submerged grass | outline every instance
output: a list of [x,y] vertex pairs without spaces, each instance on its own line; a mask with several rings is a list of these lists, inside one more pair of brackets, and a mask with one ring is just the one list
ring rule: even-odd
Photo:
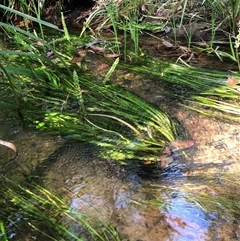
[[[149,198],[150,199],[142,201],[137,199],[136,202],[149,205],[150,206],[158,206],[160,210],[166,211],[167,209],[172,210],[171,204],[171,200],[179,199],[183,206],[177,210],[177,215],[182,216],[184,210],[189,207],[183,204],[186,202],[193,205],[196,209],[194,213],[197,213],[198,209],[206,214],[206,221],[210,221],[213,226],[216,218],[219,226],[227,220],[237,227],[239,224],[240,211],[239,204],[239,195],[240,191],[239,186],[239,174],[235,175],[224,173],[215,173],[210,176],[206,176],[198,175],[188,176],[187,180],[184,181],[176,179],[171,180],[171,185],[167,186],[165,184],[157,184],[151,183],[151,187],[143,187],[140,193],[147,193]],[[199,219],[195,217],[196,222]]]
[[[179,126],[164,110],[156,108],[119,86],[107,82],[108,76],[102,82],[86,72],[78,64],[74,65],[71,62],[72,52],[75,50],[74,39],[67,34],[62,38],[54,40],[50,43],[47,43],[35,35],[27,31],[11,26],[4,25],[5,29],[14,36],[19,49],[26,49],[26,51],[10,50],[1,50],[0,54],[5,57],[8,56],[11,62],[3,61],[2,68],[9,78],[3,78],[3,85],[11,84],[13,93],[18,96],[17,100],[25,119],[32,122],[38,129],[49,131],[56,134],[62,134],[83,141],[90,142],[113,151],[110,158],[122,161],[126,159],[139,159],[155,161],[159,161],[159,157],[161,150],[178,136],[179,132]],[[49,58],[45,55],[47,50],[51,50],[54,54],[54,58]],[[111,75],[118,62],[109,70],[109,75]],[[105,158],[111,152],[106,152]]]
[[[225,173],[216,173],[210,177],[191,177],[189,181],[193,184],[183,186],[183,190],[186,194],[186,198],[189,198],[194,197],[203,209],[209,212],[215,212],[220,215],[226,218],[230,217],[238,221],[240,216],[239,199],[238,201],[239,191],[239,175],[237,174],[233,175]],[[196,187],[196,181],[198,185]]]
[[[151,106],[139,98],[119,87],[114,85],[102,85],[81,76],[80,85],[83,92],[82,96],[82,100],[84,104],[84,111],[80,113],[78,108],[70,111],[61,111],[63,103],[59,102],[57,105],[59,110],[53,109],[45,114],[44,120],[37,122],[39,128],[54,132],[58,134],[65,134],[73,138],[90,142],[107,148],[113,150],[118,150],[119,155],[118,159],[144,158],[137,154],[141,151],[149,153],[145,158],[152,158],[157,157],[161,149],[170,141],[176,138],[177,132],[177,124],[173,121],[162,111]],[[68,101],[75,101],[69,94]],[[129,155],[123,155],[126,151]],[[70,94],[70,91],[66,91]]]
[[[228,74],[224,72],[214,70],[210,70],[193,67],[186,67],[171,63],[160,61],[149,57],[131,65],[121,64],[118,66],[121,68],[144,75],[153,79],[157,80],[164,85],[170,96],[176,98],[177,102],[181,105],[209,116],[222,118],[236,121],[240,121],[240,91],[237,86],[232,86],[227,84]],[[238,74],[231,73],[231,76],[237,80],[239,80]]]
[[[80,240],[100,240],[104,241],[109,240],[115,241],[120,240],[117,233],[107,220],[103,223],[98,220],[94,220],[82,213],[72,208],[62,199],[52,192],[36,183],[32,183],[28,182],[24,183],[19,183],[10,179],[3,175],[1,175],[2,185],[1,184],[0,204],[1,208],[0,215],[0,222],[1,238],[8,241],[8,237],[11,236],[11,232],[14,232],[17,236],[20,235],[20,238],[24,239],[24,234],[30,235],[34,236],[39,240]],[[79,228],[74,232],[71,227],[75,225]],[[24,227],[25,230],[23,235],[21,231]]]

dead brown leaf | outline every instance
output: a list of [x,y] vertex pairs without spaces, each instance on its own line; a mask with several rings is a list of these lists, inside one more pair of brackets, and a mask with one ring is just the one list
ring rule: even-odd
[[71,64],[77,63],[82,61],[83,57],[73,57],[71,61]]
[[120,54],[104,54],[104,57],[109,58],[116,58],[120,56]]
[[173,44],[163,39],[162,42],[163,45],[168,48],[172,48],[175,46]]
[[11,149],[15,152],[15,157],[11,160],[13,160],[17,157],[18,153],[16,146],[10,142],[5,141],[1,140],[0,141],[0,145],[6,146],[7,147]]
[[95,52],[103,52],[104,50],[104,48],[102,47],[97,46],[93,45],[92,44],[89,48]]
[[195,141],[191,140],[175,140],[171,142],[170,145],[177,149],[185,149],[191,147],[195,144]]
[[237,80],[233,77],[232,76],[228,76],[227,83],[229,85],[237,85],[238,84]]

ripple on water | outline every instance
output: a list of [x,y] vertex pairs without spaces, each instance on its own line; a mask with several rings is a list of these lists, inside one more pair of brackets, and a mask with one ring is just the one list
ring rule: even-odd
[[188,202],[182,197],[175,197],[167,202],[166,207],[165,205],[165,210],[160,210],[164,212],[166,222],[168,223],[172,230],[171,235],[171,240],[173,241],[182,240],[180,241],[206,240],[208,233],[209,228],[211,225],[211,220],[207,217],[205,212],[199,208],[194,204]]

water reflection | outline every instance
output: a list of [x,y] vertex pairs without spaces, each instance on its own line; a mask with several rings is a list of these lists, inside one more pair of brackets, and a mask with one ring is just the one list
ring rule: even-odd
[[172,231],[170,240],[175,241],[193,241],[206,240],[208,234],[208,230],[211,225],[211,220],[208,220],[208,218],[203,210],[199,208],[194,204],[187,202],[184,197],[179,197],[171,198],[167,197],[165,211],[160,208],[160,211],[164,212],[166,222],[168,223]]
[[[204,184],[209,195],[219,196],[222,192],[215,191],[215,185],[224,190],[226,182],[219,182],[219,177],[213,176],[220,170],[231,172],[233,177],[240,171],[240,167],[238,163],[240,152],[239,143],[240,137],[239,126],[227,123],[220,123],[201,117],[202,122],[196,122],[201,118],[195,116],[186,118],[183,112],[180,118],[191,131],[197,143],[197,150],[186,152],[190,158],[182,159],[178,156],[166,169],[163,173],[156,173],[153,179],[142,176],[137,169],[119,166],[108,160],[100,160],[92,147],[86,144],[76,142],[63,145],[64,140],[25,131],[18,134],[15,142],[21,151],[17,161],[25,169],[29,172],[38,169],[36,173],[42,177],[44,185],[66,199],[72,209],[77,209],[98,220],[109,220],[120,234],[123,240],[156,241],[192,241],[211,240],[218,241],[223,240],[228,241],[239,240],[239,222],[234,216],[230,217],[222,216],[209,211],[205,211],[195,200],[191,199],[197,189],[202,190],[201,183],[203,177],[211,176],[211,180],[205,179]],[[236,196],[239,191],[239,179],[234,186],[231,182],[228,186]],[[83,228],[75,223],[71,227],[74,233],[81,233]],[[219,145],[219,137],[225,141],[225,145]],[[188,185],[188,190],[183,194],[184,187]],[[204,123],[204,128],[200,129],[200,123]],[[7,137],[7,133],[1,133],[2,137]],[[1,132],[10,128],[1,128]],[[191,183],[190,174],[194,179]],[[211,136],[209,130],[213,129]],[[14,166],[13,170],[19,167]],[[223,139],[222,132],[225,135]]]

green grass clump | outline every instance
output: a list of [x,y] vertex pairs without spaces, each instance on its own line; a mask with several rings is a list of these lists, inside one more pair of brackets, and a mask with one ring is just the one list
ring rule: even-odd
[[[227,81],[228,79],[228,73],[215,70],[211,70],[195,67],[188,67],[162,61],[160,61],[154,58],[149,57],[132,64],[123,64],[118,67],[133,72],[144,75],[149,78],[151,78],[163,85],[170,98],[172,98],[176,104],[198,112],[208,116],[240,122],[240,90],[238,85],[228,85]],[[238,81],[239,81],[239,76],[235,72],[230,75]]]
[[[162,109],[155,107],[121,87],[110,83],[106,81],[109,77],[102,81],[85,71],[82,67],[81,63],[74,65],[71,62],[75,48],[76,38],[65,34],[63,38],[53,40],[49,43],[35,35],[27,31],[11,26],[3,25],[14,37],[18,50],[4,50],[0,51],[3,61],[0,66],[5,76],[2,81],[4,85],[8,86],[13,95],[15,104],[24,120],[38,128],[56,134],[61,134],[76,139],[93,143],[106,149],[106,153],[102,156],[106,157],[110,154],[111,158],[117,160],[134,159],[158,161],[162,149],[177,137],[179,133],[179,127],[176,121],[174,120]],[[47,49],[53,50],[54,58],[48,58],[45,54]],[[108,75],[113,74],[111,68]]]

